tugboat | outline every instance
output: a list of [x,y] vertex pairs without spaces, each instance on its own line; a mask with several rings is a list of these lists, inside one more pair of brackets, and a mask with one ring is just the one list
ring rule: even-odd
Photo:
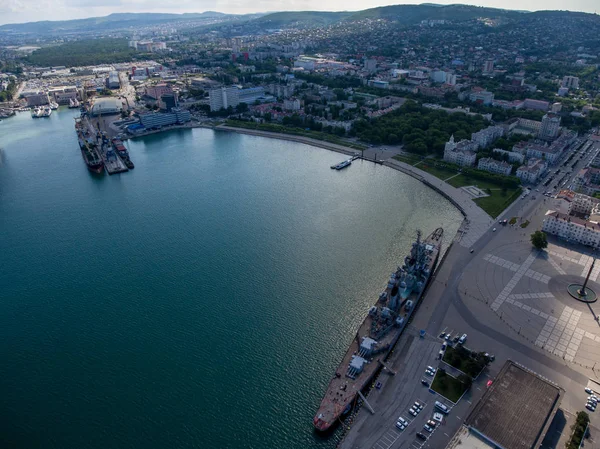
[[412,245],[410,254],[405,257],[403,265],[398,267],[391,275],[386,288],[380,295],[376,304],[369,309],[367,315],[358,330],[340,364],[331,380],[313,421],[314,427],[320,431],[325,431],[335,424],[341,416],[350,411],[359,393],[368,386],[393,349],[413,312],[421,299],[437,263],[441,251],[443,228],[438,228],[425,239],[421,241],[421,233],[417,230],[417,239]]

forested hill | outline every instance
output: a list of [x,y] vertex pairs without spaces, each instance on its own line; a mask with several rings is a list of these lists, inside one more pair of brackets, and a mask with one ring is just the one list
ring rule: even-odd
[[128,47],[128,43],[126,39],[117,39],[105,38],[103,39],[92,39],[70,42],[59,45],[45,47],[34,52],[28,57],[28,61],[35,66],[49,66],[64,65],[68,67],[127,62],[131,61],[135,55],[139,56],[133,48]]

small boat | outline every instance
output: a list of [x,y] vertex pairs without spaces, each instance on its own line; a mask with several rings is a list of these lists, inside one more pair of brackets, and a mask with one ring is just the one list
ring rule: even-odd
[[58,109],[59,106],[58,103],[54,102],[50,102],[49,105],[49,106],[51,110],[55,110]]
[[350,160],[346,160],[338,164],[335,168],[336,170],[340,170],[347,167],[347,166],[351,165],[352,161],[349,159]]

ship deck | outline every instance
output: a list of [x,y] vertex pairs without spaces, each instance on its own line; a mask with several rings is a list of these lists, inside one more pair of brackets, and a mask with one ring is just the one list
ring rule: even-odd
[[[320,416],[325,428],[331,427],[357,396],[358,392],[365,388],[381,366],[379,361],[383,362],[399,338],[407,324],[408,320],[414,311],[422,294],[412,292],[406,300],[412,300],[414,304],[410,311],[406,311],[404,302],[398,316],[405,316],[405,322],[401,327],[393,329],[378,341],[381,348],[389,344],[389,349],[373,356],[365,366],[360,374],[354,379],[346,375],[347,371],[353,356],[358,354],[361,337],[369,336],[373,319],[369,314],[360,326],[329,384],[320,406],[316,414],[315,419]],[[437,262],[441,246],[441,235],[436,238],[435,232],[423,242],[434,246],[430,264],[431,270],[430,279]],[[392,289],[387,287],[385,291],[389,295]]]

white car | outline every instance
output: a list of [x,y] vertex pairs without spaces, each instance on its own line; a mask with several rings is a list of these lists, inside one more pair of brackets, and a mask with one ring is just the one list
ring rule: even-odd
[[410,409],[409,412],[413,417],[416,417],[418,413],[416,412],[412,409]]
[[461,345],[465,342],[467,338],[467,334],[464,334],[460,337],[459,342]]
[[423,427],[427,432],[431,433],[433,430],[429,425],[425,424]]
[[399,421],[397,422],[396,423],[396,427],[401,431],[403,431],[404,430],[406,426],[402,423]]
[[408,423],[403,417],[399,417],[398,420],[398,422],[402,423],[405,427],[409,424]]
[[496,232],[496,228],[494,228],[493,227],[492,232]]
[[591,411],[595,411],[595,406],[592,406],[594,405],[588,402],[586,405],[586,408]]

